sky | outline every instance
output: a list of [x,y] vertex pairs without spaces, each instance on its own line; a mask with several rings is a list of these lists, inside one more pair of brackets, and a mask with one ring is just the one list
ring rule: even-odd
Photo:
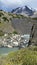
[[10,11],[15,8],[25,6],[26,5],[32,8],[37,10],[37,0],[0,0],[0,9],[2,9],[6,11]]

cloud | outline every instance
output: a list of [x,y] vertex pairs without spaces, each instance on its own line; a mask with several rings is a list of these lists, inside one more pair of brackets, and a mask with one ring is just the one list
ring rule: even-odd
[[6,5],[17,4],[17,3],[21,3],[21,0],[0,0],[0,2],[1,2]]
[[14,7],[18,6],[22,6],[26,4],[28,4],[26,3],[32,1],[30,0],[0,0],[0,3],[4,5],[3,6],[1,5],[3,8],[5,6],[6,7],[16,6]]
[[0,8],[7,10],[9,10],[13,8],[21,6],[25,6],[25,5],[29,6],[33,8],[37,8],[37,0],[0,0]]
[[0,2],[1,2],[6,5],[17,4],[21,5],[22,4],[26,2],[32,1],[30,0],[0,0]]

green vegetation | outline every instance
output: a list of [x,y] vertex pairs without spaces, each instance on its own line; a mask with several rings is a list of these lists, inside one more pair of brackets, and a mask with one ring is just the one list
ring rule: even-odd
[[0,14],[0,18],[3,14],[4,15],[1,11]]
[[36,51],[37,53],[37,46],[31,46],[33,47],[29,47],[28,49],[34,51]]
[[[37,65],[37,52],[35,51],[34,51],[27,49],[23,49],[19,51],[18,51],[15,53],[10,53],[7,58],[8,62],[9,61],[9,65],[10,65],[10,63],[13,65]],[[8,59],[9,59],[10,60],[8,60]]]
[[32,18],[33,20],[37,20],[37,18]]
[[5,21],[10,21],[6,18],[8,17],[6,17],[1,18]]
[[13,31],[13,34],[18,34],[17,31]]
[[4,34],[4,33],[1,29],[0,31],[0,36],[3,36]]
[[[12,52],[5,57],[2,57],[0,61],[0,65],[37,65],[37,50],[36,52],[37,47],[33,46],[34,47],[31,47],[19,50],[15,52]],[[34,51],[34,49],[35,49],[35,50]],[[1,64],[1,62],[2,62],[2,63]]]
[[1,18],[1,13],[0,16]]
[[22,18],[26,18],[28,17],[18,14],[16,14],[8,13],[9,16],[12,16],[12,18],[20,18],[18,19]]

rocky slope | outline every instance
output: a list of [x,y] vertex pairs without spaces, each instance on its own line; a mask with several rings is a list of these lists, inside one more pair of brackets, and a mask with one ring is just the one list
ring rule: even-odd
[[33,38],[29,39],[32,41],[29,41],[35,44],[36,43],[37,45],[37,20],[35,19],[34,21],[34,17],[32,20],[32,18],[21,15],[14,14],[2,11],[0,11],[0,31],[3,31],[5,33],[13,33],[14,31],[18,33],[19,34],[31,34],[29,35]]
[[[3,30],[5,32],[9,33],[9,32],[12,33],[16,29],[19,34],[19,32],[21,33],[21,32],[24,33],[24,32],[26,33],[25,31],[27,29],[26,27],[30,28],[29,27],[32,27],[32,24],[30,25],[30,23],[29,22],[31,22],[31,19],[29,19],[28,17],[22,15],[16,15],[16,14],[8,13],[3,11],[0,11],[0,30]],[[24,28],[26,28],[24,31]],[[28,26],[29,24],[30,26]],[[25,24],[26,24],[26,25]],[[28,25],[27,24],[28,24]],[[23,31],[23,32],[22,32]]]
[[1,10],[0,11],[0,32],[1,30],[5,32],[10,33],[14,32],[15,30],[12,25],[12,19],[16,18],[20,19],[18,18],[24,18],[24,16],[20,15],[16,15],[15,13],[15,15],[11,13],[5,12]]

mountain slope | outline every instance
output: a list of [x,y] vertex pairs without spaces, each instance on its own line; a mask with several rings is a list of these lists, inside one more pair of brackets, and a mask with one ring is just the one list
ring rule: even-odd
[[[7,33],[12,33],[15,29],[18,33],[21,33],[22,32],[22,35],[24,32],[26,33],[25,31],[27,28],[24,30],[24,29],[27,25],[31,19],[29,20],[29,18],[25,16],[22,15],[17,15],[17,14],[8,13],[3,11],[0,11],[0,30],[3,30],[4,32],[7,32]],[[26,24],[26,26],[25,25]],[[32,24],[31,25],[32,25]],[[23,32],[22,32],[23,31]]]
[[[35,18],[35,20],[32,18],[24,16],[19,14],[20,15],[16,14],[10,13],[2,11],[0,11],[0,33],[2,31],[6,33],[13,33],[15,31],[19,34],[30,34],[32,37],[31,43],[34,44],[36,44],[37,46],[37,20]],[[35,40],[35,41],[34,42],[34,40]]]
[[19,7],[15,9],[12,10],[12,13],[17,14],[27,15],[30,16],[34,14],[34,11],[26,6],[22,7]]
[[20,15],[18,15],[10,13],[0,10],[0,30],[2,30],[7,33],[13,33],[11,32],[15,31],[14,26],[12,26],[12,19],[13,19],[16,18],[14,19],[19,18],[17,19],[21,18],[24,18],[24,16]]

